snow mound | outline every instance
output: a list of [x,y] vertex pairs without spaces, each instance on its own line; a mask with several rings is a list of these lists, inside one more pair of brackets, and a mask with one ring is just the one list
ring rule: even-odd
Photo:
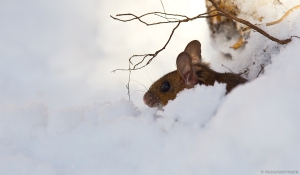
[[226,91],[226,84],[220,84],[216,82],[214,86],[210,86],[198,85],[191,89],[185,90],[179,93],[174,101],[170,101],[161,114],[165,119],[171,118],[174,121],[197,127],[201,127],[213,116],[214,116],[220,103],[222,103],[222,100],[225,95]]
[[[219,43],[220,49],[225,52],[231,52],[233,60],[222,62],[236,72],[246,66],[249,71],[248,77],[251,81],[239,86],[225,96],[225,85],[217,83],[213,86],[197,86],[196,88],[182,91],[175,100],[169,102],[162,112],[148,108],[144,110],[137,108],[133,103],[123,99],[115,103],[111,102],[53,110],[49,110],[47,104],[39,102],[31,102],[24,105],[16,105],[12,104],[0,105],[0,174],[7,175],[93,175],[106,174],[113,175],[128,174],[132,175],[157,174],[165,175],[184,174],[193,175],[206,174],[210,175],[221,174],[229,175],[236,174],[250,175],[257,174],[299,174],[300,156],[300,90],[300,61],[299,56],[300,40],[296,38],[286,46],[281,46],[266,39],[257,33],[251,32],[248,42],[244,49],[234,52],[227,47],[228,43]],[[236,0],[237,4],[244,10],[252,9],[242,17],[251,20],[249,16],[258,5],[268,20],[278,18],[266,14],[275,14],[279,8],[280,16],[297,1],[286,1],[263,3],[250,1]],[[267,31],[284,38],[299,34],[300,29],[299,18],[299,13],[293,13],[285,21],[269,28],[264,27]],[[216,64],[221,65],[221,60],[211,60],[212,65]],[[276,8],[270,10],[269,6],[275,4]]]

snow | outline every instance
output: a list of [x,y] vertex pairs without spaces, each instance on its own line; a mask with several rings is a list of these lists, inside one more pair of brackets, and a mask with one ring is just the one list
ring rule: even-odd
[[[133,101],[127,101],[125,87],[127,75],[118,79],[119,74],[110,74],[106,73],[117,66],[127,65],[127,60],[111,66],[116,61],[134,52],[130,46],[133,35],[134,40],[142,40],[122,23],[108,21],[99,35],[90,31],[98,29],[97,21],[106,22],[101,19],[95,19],[98,8],[96,1],[90,0],[86,5],[76,1],[72,4],[55,1],[42,3],[32,2],[23,8],[16,1],[1,3],[0,8],[6,15],[0,17],[2,23],[0,31],[0,56],[3,61],[0,66],[0,174],[11,175],[35,175],[44,174],[48,175],[137,174],[198,174],[299,174],[300,157],[300,110],[299,106],[300,92],[300,61],[298,51],[300,47],[300,39],[294,37],[291,43],[281,46],[252,31],[244,47],[236,51],[227,48],[234,40],[227,42],[211,42],[208,38],[202,37],[202,50],[205,60],[211,62],[213,68],[220,72],[229,71],[220,64],[225,65],[236,73],[248,67],[249,73],[245,75],[250,81],[225,95],[225,85],[217,83],[213,86],[200,86],[180,92],[175,100],[169,102],[162,112],[142,105],[142,96],[135,97]],[[256,21],[252,14],[265,17],[264,22],[268,22],[279,18],[290,8],[297,5],[296,1],[253,1],[235,0],[236,4],[246,12],[240,15],[245,19]],[[300,30],[299,18],[300,12],[296,10],[282,22],[270,27],[262,26],[266,31],[281,38],[298,35]],[[195,32],[187,32],[191,24],[187,24],[185,32],[179,32],[161,56],[174,57],[163,61],[158,68],[169,64],[178,55],[173,51],[184,47],[188,41],[201,36]],[[108,38],[103,32],[111,30],[110,26],[124,27],[124,33],[129,32],[127,38]],[[226,61],[221,54],[214,52],[212,47],[208,48],[210,44],[218,46],[223,53],[231,53],[234,59]],[[149,46],[151,43],[162,44],[151,37],[147,43],[133,43],[133,47]],[[161,73],[156,68],[140,75],[139,81],[148,76],[150,72]],[[127,43],[122,47],[113,47],[113,43],[118,43],[122,39]],[[31,24],[24,28],[18,26],[22,19]],[[101,2],[102,8],[113,5]],[[79,18],[69,21],[68,15]],[[166,8],[170,7],[171,1],[166,1]],[[19,13],[24,13],[25,18],[20,18]],[[184,40],[178,36],[186,37],[185,33],[190,33]],[[117,8],[114,13],[118,13],[122,7]],[[34,13],[46,15],[35,17]],[[260,73],[262,63],[265,69]],[[156,76],[151,74],[151,79],[155,80]],[[138,7],[133,3],[132,9]],[[192,4],[189,9],[196,8]],[[170,70],[176,68],[168,66]],[[33,6],[36,11],[30,10]]]
[[[192,126],[199,127],[203,126],[212,116],[214,116],[218,108],[219,104],[221,104],[226,92],[226,84],[220,84],[216,82],[214,86],[207,86],[201,85],[203,86],[197,85],[192,89],[187,91],[183,91],[179,93],[174,101],[170,101],[163,111],[161,115],[165,118],[170,118],[174,121],[178,121],[182,124],[187,124]],[[193,99],[195,96],[200,98]]]

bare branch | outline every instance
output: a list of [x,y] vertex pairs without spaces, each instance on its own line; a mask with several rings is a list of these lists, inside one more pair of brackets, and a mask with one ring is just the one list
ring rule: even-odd
[[[281,22],[294,10],[300,8],[300,5],[296,5],[298,6],[295,6],[290,9],[279,19],[278,20],[266,23],[259,24],[255,24],[253,25],[259,26],[263,25],[270,26],[277,24]],[[245,31],[249,30],[252,28],[248,26],[246,27],[244,27],[240,30]],[[293,37],[292,35],[291,39]]]
[[290,42],[291,42],[291,38],[290,38],[283,40],[278,39],[270,35],[266,32],[258,27],[254,25],[248,21],[241,19],[220,8],[217,3],[213,0],[209,0],[214,6],[221,15],[225,16],[245,25],[255,30],[271,40],[276,42],[280,44],[286,44]]
[[263,64],[259,65],[261,66],[261,69],[258,74],[256,78],[261,74],[264,70],[265,65]]
[[238,75],[244,75],[245,73],[245,75],[249,72],[249,68],[247,68],[249,67],[245,68],[238,73]]
[[[158,54],[159,53],[166,48],[166,47],[169,43],[176,29],[177,29],[181,22],[178,22],[178,23],[173,29],[167,41],[164,46],[153,54],[134,55],[129,58],[129,63],[130,61],[129,68],[130,69],[116,69],[111,72],[121,71],[119,70],[124,71],[138,70],[148,65]],[[132,64],[131,60],[133,60],[131,59],[135,57],[143,57],[143,59],[139,62],[137,64],[136,63],[132,69],[130,66],[130,64]],[[138,67],[137,66],[144,62],[144,60],[148,57],[150,57],[146,64],[142,66]]]
[[179,19],[177,18],[169,18],[165,16],[167,15],[163,16],[158,14],[153,14],[155,15],[165,19],[168,21],[172,20],[179,21]]
[[278,20],[271,22],[267,23],[266,26],[269,26],[274,25],[278,23],[279,23],[284,19],[294,10],[300,8],[300,5],[298,5],[294,7],[287,11],[284,15],[285,16],[283,16]]
[[[162,0],[159,1],[161,2],[164,12],[164,13],[166,13],[163,2],[162,1]],[[167,14],[165,14],[165,18],[169,21],[169,20],[166,15]]]
[[[124,71],[127,70],[137,70],[142,68],[146,66],[156,57],[158,53],[165,49],[174,33],[174,31],[178,28],[179,24],[183,22],[187,22],[200,18],[210,18],[216,16],[224,16],[230,18],[247,26],[245,29],[249,27],[255,30],[271,40],[276,42],[280,44],[286,44],[290,42],[292,37],[296,37],[298,36],[293,36],[287,39],[281,40],[274,37],[270,35],[266,32],[248,21],[239,18],[220,8],[218,4],[213,0],[209,0],[214,6],[216,9],[209,12],[203,13],[196,16],[190,18],[184,15],[177,14],[173,14],[162,12],[152,12],[144,14],[140,16],[135,15],[131,13],[119,14],[118,13],[115,17],[111,16],[114,19],[119,21],[126,22],[134,20],[138,20],[148,26],[154,25],[174,23],[177,23],[177,26],[172,30],[171,34],[163,48],[160,49],[154,53],[151,54],[135,55],[129,58],[129,62],[132,64],[131,60],[135,57],[143,57],[141,61],[134,65],[134,67],[129,69],[118,69],[111,71],[114,72],[120,70]],[[155,15],[168,20],[166,21],[151,23],[145,22],[147,21],[142,20],[143,17],[149,16],[150,15]],[[274,22],[270,23],[267,24],[270,25],[280,22],[284,18],[293,10],[297,8],[299,8],[299,6],[295,6],[295,7],[291,9],[280,19]],[[145,61],[148,57],[150,57],[148,61],[145,65],[138,67],[139,65]],[[122,16],[127,16],[132,17],[129,19],[125,19],[127,20],[121,19],[116,17],[119,17],[124,17]],[[182,18],[182,19],[173,18],[175,17]],[[173,20],[169,20],[171,16]]]
[[[137,16],[131,13],[119,14],[115,15],[118,16],[116,17],[114,17],[110,15],[110,17],[116,20],[124,22],[128,22],[134,20],[138,20],[148,26],[162,24],[174,23],[181,22],[186,22],[194,20],[198,18],[208,18],[220,15],[221,14],[217,14],[211,15],[210,14],[218,11],[215,10],[213,11],[212,11],[200,14],[194,17],[190,18],[184,15],[174,14],[165,13],[161,12],[152,12],[144,14],[140,16]],[[148,16],[150,15],[155,15],[165,19],[170,19],[172,18],[173,20],[164,21],[162,22],[148,23],[141,19],[144,17]],[[130,19],[126,19],[126,20],[118,18],[116,18],[118,17],[122,17],[120,16],[127,16],[131,17]],[[174,17],[180,17],[184,19],[181,19],[181,20]],[[160,15],[171,16],[169,17],[164,17]],[[174,20],[175,19],[177,20]]]
[[227,69],[232,73],[234,73],[231,69],[222,64],[223,67]]
[[299,39],[300,39],[300,37],[298,36],[291,36],[291,38],[295,37]]
[[[280,44],[286,44],[292,41],[292,37],[296,37],[300,39],[300,37],[296,36],[291,36],[290,38],[282,40],[276,38],[272,36],[263,30],[248,21],[239,18],[231,14],[227,11],[219,7],[219,5],[213,0],[209,0],[213,5],[217,9],[204,13],[200,14],[191,18],[184,15],[176,14],[170,14],[165,12],[164,5],[163,8],[164,12],[152,12],[144,14],[140,16],[130,13],[121,14],[117,14],[116,17],[110,16],[112,18],[119,21],[126,22],[137,20],[144,24],[148,26],[154,25],[174,23],[178,23],[173,29],[167,41],[163,47],[155,52],[156,53],[139,55],[134,55],[129,58],[129,69],[116,69],[111,72],[122,71],[129,71],[129,80],[126,86],[128,90],[129,99],[130,101],[130,91],[129,86],[131,75],[131,70],[137,70],[141,69],[150,64],[153,59],[163,50],[164,50],[169,43],[175,31],[179,26],[183,22],[188,22],[200,18],[209,18],[217,16],[224,16],[243,24],[248,26],[241,30],[247,30],[250,28],[258,32],[271,40]],[[152,15],[168,20],[167,21],[163,21],[151,23],[146,22],[142,18]],[[300,5],[291,9],[280,19],[276,21],[271,23],[267,23],[267,26],[276,24],[280,22],[293,10],[300,7]],[[133,65],[132,59],[136,57],[142,57],[141,61]],[[261,70],[257,76],[263,71],[265,65],[261,65]],[[118,17],[129,17],[129,19],[121,19]],[[146,60],[148,60],[146,64],[140,65]],[[249,70],[246,70],[243,74]],[[131,64],[133,66],[131,69]],[[162,6],[163,4],[161,0]]]
[[[130,93],[130,88],[131,74],[131,70],[130,70],[129,70],[128,80],[128,82],[126,86],[127,90],[128,98],[129,96],[129,102],[130,100],[130,96],[131,98]],[[129,68],[130,69],[130,65],[132,63],[129,63]]]

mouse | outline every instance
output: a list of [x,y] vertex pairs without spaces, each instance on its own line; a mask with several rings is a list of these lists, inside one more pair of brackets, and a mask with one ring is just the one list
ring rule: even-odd
[[210,68],[209,64],[202,61],[201,50],[201,44],[198,40],[194,40],[189,42],[183,52],[178,55],[176,61],[177,70],[168,73],[153,83],[143,97],[143,100],[145,104],[152,108],[156,107],[160,109],[167,104],[169,100],[174,100],[179,92],[185,89],[189,89],[193,87],[198,84],[208,86],[213,86],[215,82],[222,83],[226,83],[226,95],[233,90],[237,85],[243,84],[247,82],[247,80],[241,76],[237,74],[231,73],[220,73],[215,71]]

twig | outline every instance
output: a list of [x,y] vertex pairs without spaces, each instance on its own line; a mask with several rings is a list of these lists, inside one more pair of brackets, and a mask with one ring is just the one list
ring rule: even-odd
[[[116,69],[111,72],[121,71],[125,71],[138,70],[148,65],[158,54],[159,53],[166,48],[166,47],[169,43],[176,29],[177,29],[181,22],[178,22],[178,23],[173,29],[167,41],[164,46],[153,54],[136,55],[134,55],[129,58],[129,63],[130,61],[129,67],[129,69]],[[132,69],[130,66],[131,63],[132,64],[131,60],[135,57],[143,57],[143,59],[141,61],[134,65],[134,66]],[[150,58],[145,65],[138,67],[137,66],[144,62],[144,61],[147,57],[151,57]]]
[[[186,22],[191,21],[198,18],[208,18],[220,15],[221,14],[208,15],[210,14],[217,11],[213,10],[215,11],[212,11],[200,14],[194,17],[190,18],[184,15],[175,14],[171,14],[160,12],[152,12],[144,14],[140,16],[137,16],[131,13],[119,14],[115,15],[118,16],[116,17],[110,16],[112,18],[115,20],[121,21],[124,22],[128,22],[134,20],[138,20],[148,26],[162,24],[174,23],[181,22]],[[180,17],[184,19],[178,20],[177,18],[177,20],[158,22],[152,23],[148,23],[141,19],[144,17],[148,16],[150,15],[155,15],[161,17],[163,17],[159,15],[164,15],[176,17]],[[117,17],[122,17],[120,16],[128,16],[133,17],[125,20],[118,18]],[[162,18],[167,18],[165,17],[164,17]],[[169,17],[168,19],[170,19]]]
[[[110,16],[112,18],[119,21],[126,22],[134,20],[138,20],[142,23],[148,26],[154,25],[174,23],[178,23],[173,29],[167,41],[163,47],[155,52],[156,53],[139,55],[134,55],[129,58],[129,69],[116,69],[111,72],[120,71],[118,70],[125,71],[129,71],[129,80],[126,86],[128,90],[129,99],[130,101],[130,89],[129,85],[131,76],[131,70],[138,70],[150,64],[153,59],[163,50],[164,50],[169,43],[175,31],[182,22],[188,22],[200,18],[209,18],[217,16],[224,16],[234,20],[247,26],[245,29],[249,27],[263,35],[271,40],[280,44],[286,44],[292,41],[292,37],[296,37],[300,39],[300,37],[296,36],[291,36],[290,38],[282,40],[276,38],[270,35],[266,32],[248,21],[239,18],[231,14],[225,10],[220,8],[218,4],[213,0],[209,0],[213,5],[217,9],[204,13],[200,14],[191,18],[187,17],[186,15],[172,14],[166,13],[163,4],[161,0],[164,12],[152,12],[144,14],[140,16],[131,13],[121,14],[117,14],[116,17]],[[168,20],[159,22],[149,23],[141,19],[145,17],[150,15],[154,15]],[[272,25],[276,24],[280,22],[293,10],[300,7],[300,5],[291,9],[280,19],[276,21],[271,23],[267,23],[267,25]],[[133,64],[131,60],[135,57],[143,57],[141,61],[137,63],[131,68]],[[121,19],[117,17],[128,16],[132,18],[126,19]],[[139,66],[149,57],[150,57],[145,65]],[[257,76],[261,73],[265,66],[261,65],[262,68]],[[169,18],[169,16],[172,17],[173,18]],[[181,18],[183,19],[176,19]]]
[[256,78],[259,76],[264,69],[264,64],[261,64],[261,69],[258,74]]
[[179,19],[177,18],[168,18],[168,17],[157,14],[153,14],[155,15],[165,19],[168,21],[170,20],[174,20],[179,21]]
[[286,44],[290,42],[291,42],[291,38],[286,39],[282,40],[276,38],[270,35],[266,32],[258,27],[254,25],[248,21],[241,19],[220,8],[214,0],[209,0],[214,6],[218,12],[222,15],[232,19],[240,23],[244,24],[249,27],[255,30],[271,40],[276,42],[280,44]]
[[131,97],[130,94],[130,87],[131,75],[130,64],[132,63],[129,63],[129,76],[127,86],[126,84],[127,92],[129,100],[129,102],[131,98],[129,97]]
[[247,73],[249,72],[249,68],[247,68],[249,67],[245,68],[244,67],[243,72],[239,72],[238,75],[248,74]]
[[[173,29],[171,34],[167,42],[164,46],[164,47],[152,54],[134,55],[133,56],[129,58],[130,63],[132,64],[131,60],[135,57],[143,57],[141,61],[134,65],[134,67],[129,69],[118,69],[111,71],[113,72],[121,70],[123,71],[127,70],[137,70],[142,68],[148,65],[157,55],[159,53],[163,50],[164,50],[173,35],[174,31],[176,30],[180,23],[184,22],[188,22],[199,18],[208,18],[216,16],[224,16],[230,18],[247,26],[255,30],[271,40],[276,42],[280,44],[286,44],[290,42],[293,37],[295,37],[300,38],[296,36],[293,36],[287,39],[281,40],[274,37],[270,35],[266,32],[258,27],[247,21],[239,18],[220,8],[218,4],[213,0],[209,0],[214,6],[216,9],[209,12],[203,13],[196,16],[190,18],[184,15],[174,14],[159,12],[152,12],[144,14],[140,16],[137,16],[133,14],[129,13],[121,14],[117,14],[116,17],[111,16],[114,19],[119,21],[126,22],[134,20],[138,20],[148,26],[155,25],[173,23],[177,23],[177,26]],[[149,23],[141,19],[149,15],[156,15],[162,18],[167,19],[169,20],[167,21]],[[268,23],[269,25],[280,22],[286,16],[293,10],[300,7],[296,6],[295,7],[289,10],[285,15],[285,16],[278,20],[274,22],[270,23]],[[171,20],[166,16],[179,17],[184,19],[175,19]],[[118,18],[117,17],[121,17],[122,16],[127,16],[131,17],[130,19],[126,19],[126,20]],[[138,67],[141,64],[145,61],[148,57],[150,57],[147,63],[142,66]],[[165,15],[165,17],[164,17],[160,15]]]
[[[285,19],[293,10],[300,8],[300,5],[296,5],[298,6],[295,6],[287,11],[281,18],[275,21],[266,23],[256,24],[254,25],[258,26],[262,25],[271,26],[279,23]],[[248,26],[246,27],[244,27],[240,30],[245,31],[249,30],[252,28]]]
[[299,39],[300,39],[300,37],[298,36],[291,36],[291,38],[295,37]]
[[[162,1],[162,0],[159,1],[161,2],[164,12],[164,13],[166,13],[163,2]],[[166,16],[166,14],[165,14],[165,18],[169,21],[169,20]]]
[[285,13],[283,17],[282,17],[278,20],[271,22],[267,23],[266,26],[269,26],[274,25],[280,22],[285,18],[294,10],[300,8],[300,5],[298,5],[294,7],[289,10]]
[[231,73],[234,73],[231,69],[222,64],[221,64],[224,68],[228,69]]

